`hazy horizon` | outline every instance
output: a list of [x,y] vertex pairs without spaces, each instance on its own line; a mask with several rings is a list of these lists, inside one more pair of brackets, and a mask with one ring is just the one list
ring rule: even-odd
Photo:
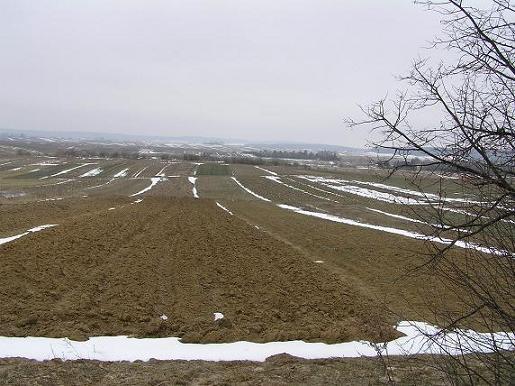
[[235,138],[250,141],[282,141],[335,144],[362,148],[368,135],[365,130],[347,129],[343,121],[345,116],[359,116],[358,104],[367,104],[399,88],[395,76],[406,72],[415,57],[429,54],[424,48],[440,29],[438,16],[407,0],[394,0],[387,2],[353,0],[342,3],[327,0],[309,1],[288,0],[251,2],[232,1],[92,1],[84,3],[43,0],[37,2],[0,0],[0,41],[4,56],[0,64],[0,127],[15,130],[74,131],[157,136],[193,136]]

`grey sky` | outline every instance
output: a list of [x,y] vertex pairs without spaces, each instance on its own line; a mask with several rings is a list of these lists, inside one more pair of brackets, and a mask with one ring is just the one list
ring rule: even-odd
[[288,140],[360,146],[364,144],[365,132],[345,129],[342,117],[357,114],[357,105],[372,101],[399,87],[393,76],[403,73],[418,54],[428,54],[421,49],[440,29],[438,17],[407,0],[146,0],[90,0],[86,1],[62,0],[0,0],[0,127],[14,129],[39,129],[75,131],[98,131],[178,136],[189,135],[232,137],[254,140]]

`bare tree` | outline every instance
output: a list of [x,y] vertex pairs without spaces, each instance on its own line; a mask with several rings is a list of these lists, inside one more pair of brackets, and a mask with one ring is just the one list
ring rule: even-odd
[[[434,229],[434,236],[449,241],[445,247],[434,250],[427,262],[452,290],[459,294],[464,306],[460,313],[441,315],[440,321],[449,329],[468,324],[472,320],[486,330],[501,330],[513,333],[515,329],[515,271],[514,262],[515,240],[515,126],[515,9],[510,0],[491,0],[489,9],[480,9],[463,0],[416,1],[442,16],[443,35],[435,39],[430,52],[444,56],[444,60],[437,63],[429,59],[417,59],[408,74],[399,79],[407,84],[406,90],[392,99],[383,99],[363,109],[366,119],[349,121],[350,125],[367,125],[382,133],[381,140],[373,145],[392,154],[388,163],[391,175],[409,167],[411,179],[421,190],[428,180],[438,181],[438,199],[426,195],[416,210],[419,216],[437,223]],[[473,375],[465,354],[453,359],[466,370],[469,383],[476,379],[501,384],[514,374],[513,356],[497,348],[492,340],[494,355],[481,357],[485,367],[491,370],[489,379],[479,373]],[[470,248],[465,257],[457,259],[449,253],[453,245],[481,245],[485,248]],[[420,116],[421,112],[437,117],[428,127],[413,126],[413,117]],[[459,199],[448,196],[449,184],[455,184],[467,199]]]

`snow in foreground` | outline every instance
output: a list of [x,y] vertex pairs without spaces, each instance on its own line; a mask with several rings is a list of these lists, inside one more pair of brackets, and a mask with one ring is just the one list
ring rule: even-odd
[[32,228],[20,234],[4,238],[0,238],[0,245],[13,241],[17,239],[25,236],[31,233],[35,233],[43,230],[48,228],[56,226],[58,224],[45,224],[47,225],[43,225]]
[[262,361],[271,356],[284,353],[305,359],[348,358],[365,356],[373,357],[386,352],[391,355],[438,354],[463,354],[475,352],[485,353],[492,352],[494,347],[507,350],[515,350],[514,342],[515,334],[509,333],[479,333],[468,330],[458,330],[451,332],[444,332],[436,327],[422,322],[400,322],[397,328],[404,336],[390,342],[375,344],[365,341],[356,341],[336,344],[310,343],[299,341],[256,343],[243,341],[232,343],[204,344],[181,343],[179,338],[130,338],[126,336],[94,337],[84,342],[78,342],[63,338],[21,337],[0,337],[0,358],[19,357],[37,360],[49,360],[53,359],[72,360],[84,359],[104,361],[147,361],[151,359],[164,360],[189,360],[228,361],[239,360]]

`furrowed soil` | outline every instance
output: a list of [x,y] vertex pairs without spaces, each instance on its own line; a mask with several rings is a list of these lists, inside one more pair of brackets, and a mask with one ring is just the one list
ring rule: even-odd
[[[471,381],[459,372],[451,379],[442,370],[446,364],[445,359],[437,357],[393,357],[388,359],[388,377],[380,360],[371,358],[327,360],[304,360],[285,355],[269,357],[264,363],[248,362],[159,361],[129,363],[125,362],[68,361],[64,362],[59,360],[39,362],[17,359],[0,360],[0,385],[20,385],[24,384],[39,385],[82,385],[87,384],[110,385],[226,385],[230,384],[247,385],[381,385],[388,384],[411,385],[436,385],[463,384]],[[470,357],[470,366],[477,370],[481,371],[481,364]]]
[[[311,261],[296,250],[217,208],[214,201],[170,198],[146,197],[142,203],[136,204],[118,202],[115,210],[97,211],[62,220],[58,226],[0,246],[0,253],[2,257],[0,291],[3,300],[0,304],[0,336],[49,336],[82,339],[95,335],[178,336],[185,342],[221,342],[247,340],[259,342],[296,339],[333,342],[363,339],[377,341],[393,339],[397,334],[381,315],[381,310],[358,291],[325,268]],[[226,317],[217,323],[213,320],[213,312],[222,312]]]

